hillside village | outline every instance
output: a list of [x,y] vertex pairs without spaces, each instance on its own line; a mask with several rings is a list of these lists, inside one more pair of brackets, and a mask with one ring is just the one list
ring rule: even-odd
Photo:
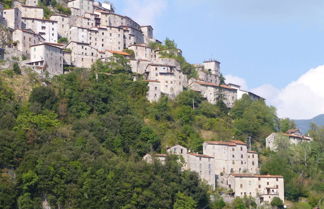
[[164,164],[168,155],[176,155],[181,156],[184,161],[181,169],[194,171],[199,174],[200,178],[206,182],[214,190],[216,186],[231,190],[230,195],[233,197],[242,197],[249,196],[255,198],[258,204],[269,203],[276,197],[277,197],[284,201],[284,181],[283,176],[277,175],[259,175],[258,154],[254,151],[249,150],[247,144],[238,140],[232,140],[228,141],[208,141],[203,143],[203,154],[192,153],[186,148],[180,145],[176,145],[166,150],[168,154],[146,154],[143,159],[151,164],[154,160],[158,160]]
[[[89,69],[98,61],[106,62],[118,56],[128,59],[133,75],[131,82],[142,79],[148,84],[148,90],[146,96],[148,101],[152,103],[158,102],[164,95],[173,99],[186,90],[197,92],[211,104],[215,104],[221,101],[229,108],[233,107],[235,102],[246,95],[253,101],[265,100],[263,98],[251,92],[243,90],[239,85],[224,82],[221,73],[220,61],[214,60],[207,60],[200,64],[192,65],[195,71],[195,76],[190,75],[183,70],[181,63],[171,56],[166,55],[182,56],[181,49],[155,48],[154,45],[163,43],[154,37],[153,26],[142,26],[129,17],[115,13],[113,5],[108,2],[98,2],[90,0],[72,0],[67,3],[67,7],[71,11],[70,15],[55,13],[45,18],[44,8],[39,6],[39,0],[26,0],[25,4],[15,0],[12,8],[5,9],[0,3],[0,25],[3,33],[8,35],[8,40],[0,42],[0,68],[8,68],[14,63],[18,63],[21,68],[30,68],[41,77],[52,78],[58,75],[67,74],[74,69]],[[182,171],[194,171],[213,191],[218,188],[225,189],[231,201],[236,197],[253,197],[259,205],[270,204],[275,197],[285,201],[284,180],[283,175],[260,175],[259,153],[252,150],[252,146],[242,141],[227,138],[226,141],[212,141],[206,140],[202,145],[202,153],[193,152],[184,146],[178,145],[167,148],[165,153],[158,153],[145,151],[143,155],[147,153],[143,158],[147,165],[158,162],[164,165],[170,156],[178,156]],[[284,139],[291,144],[314,141],[311,137],[305,136],[296,129],[292,129],[284,133],[273,133],[265,139],[266,148],[276,152],[278,144]],[[46,206],[42,208],[51,208]]]
[[[44,16],[44,9],[39,6],[38,0],[28,0],[23,4],[17,1],[14,2],[14,7],[10,9],[4,9],[0,6],[1,22],[8,30],[11,37],[11,43],[0,50],[2,59],[11,60],[15,57],[25,57],[18,63],[22,67],[29,67],[43,76],[51,77],[65,73],[72,67],[77,68],[90,68],[98,60],[107,61],[114,55],[124,56],[128,59],[133,73],[141,75],[148,82],[149,90],[147,95],[149,102],[158,101],[164,95],[174,98],[185,89],[190,89],[200,92],[210,103],[215,104],[221,98],[228,107],[232,107],[235,101],[240,99],[245,93],[254,99],[264,99],[257,95],[240,89],[239,85],[221,83],[220,62],[213,60],[209,60],[194,66],[198,76],[191,78],[184,73],[179,62],[171,58],[167,58],[164,54],[169,53],[169,49],[154,49],[150,47],[152,43],[162,43],[154,38],[152,25],[142,26],[129,17],[115,13],[111,3],[102,3],[89,0],[79,0],[69,1],[67,5],[71,12],[70,16],[55,13],[46,20]],[[181,50],[172,51],[181,56]],[[61,40],[65,40],[65,43],[57,43]]]

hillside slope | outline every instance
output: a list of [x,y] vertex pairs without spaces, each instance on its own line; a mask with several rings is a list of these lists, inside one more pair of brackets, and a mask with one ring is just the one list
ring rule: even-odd
[[309,129],[311,124],[314,123],[319,126],[323,126],[324,124],[324,114],[320,114],[322,115],[319,115],[311,119],[305,120],[307,119],[303,120],[294,120],[296,124],[297,128],[299,128],[302,132],[303,133],[307,133]]

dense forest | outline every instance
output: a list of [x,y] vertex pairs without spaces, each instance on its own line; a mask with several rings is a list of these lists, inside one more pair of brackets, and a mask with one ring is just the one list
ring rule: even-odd
[[[219,195],[220,188],[214,192],[209,190],[208,186],[200,182],[197,174],[189,171],[181,172],[177,159],[170,157],[164,166],[157,162],[149,164],[142,161],[142,157],[149,152],[165,152],[166,147],[176,144],[184,145],[197,152],[202,152],[202,142],[206,140],[229,140],[234,137],[243,141],[251,138],[253,148],[261,154],[260,159],[262,173],[279,174],[284,176],[286,197],[294,209],[311,208],[320,205],[324,194],[324,129],[313,125],[310,134],[315,140],[311,143],[295,146],[282,143],[277,153],[265,149],[265,137],[274,131],[286,131],[295,125],[288,119],[278,119],[275,108],[267,106],[263,101],[253,101],[248,97],[244,97],[235,104],[234,108],[228,109],[221,101],[214,105],[210,104],[197,92],[185,91],[172,100],[164,96],[157,103],[149,103],[146,98],[147,83],[138,76],[131,73],[127,60],[117,56],[107,63],[97,62],[90,71],[81,69],[50,79],[39,79],[34,73],[25,71],[22,76],[20,70],[7,70],[0,73],[0,208],[7,209],[15,208],[28,209],[39,208],[47,204],[54,208],[120,208],[125,209],[152,208],[173,208],[177,209],[206,208],[216,209],[227,208],[256,208],[254,201],[248,198],[241,199],[237,198],[232,204],[225,203]],[[282,207],[274,202],[273,207]]]

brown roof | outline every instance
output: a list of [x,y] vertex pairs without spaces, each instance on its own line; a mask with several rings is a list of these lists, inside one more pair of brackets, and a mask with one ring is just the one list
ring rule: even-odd
[[106,50],[109,52],[113,54],[117,54],[125,56],[130,56],[130,54],[126,52],[120,51]]
[[32,18],[26,17],[22,17],[22,19],[26,19],[35,20],[43,21],[52,22],[56,22],[57,24],[58,21],[46,19]]
[[301,139],[310,141],[311,139],[309,137],[297,135],[295,134],[282,134],[289,137],[300,138]]
[[165,154],[154,154],[151,156],[158,157],[167,157],[169,155]]
[[232,176],[237,177],[243,177],[258,178],[283,178],[283,176],[279,175],[266,175],[250,174],[231,174]]
[[214,145],[221,145],[232,146],[236,146],[236,144],[232,142],[220,141],[206,141],[206,143]]
[[230,87],[226,85],[216,85],[218,84],[202,81],[197,81],[193,82],[201,85],[210,86],[211,86],[215,87],[228,89],[231,90],[237,91],[237,89]]
[[247,144],[239,140],[230,140],[230,142],[232,142],[236,144],[242,145],[246,145]]
[[247,144],[239,140],[231,140],[229,141],[207,141],[208,144],[219,145],[235,146],[238,145],[245,145]]
[[258,152],[254,151],[246,151],[249,153],[255,153],[256,154]]
[[187,153],[190,155],[198,157],[208,158],[212,158],[214,157],[202,154],[192,153]]
[[54,47],[61,49],[62,49],[62,48],[64,45],[56,43],[52,43],[45,42],[37,44],[29,46],[31,47],[43,45],[46,45]]

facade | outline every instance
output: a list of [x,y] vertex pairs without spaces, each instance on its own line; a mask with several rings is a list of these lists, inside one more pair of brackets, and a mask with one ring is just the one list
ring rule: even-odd
[[74,42],[70,42],[67,46],[66,48],[70,50],[71,50],[71,62],[73,66],[81,68],[90,68],[91,66],[100,56],[98,51],[92,47],[87,43]]
[[30,54],[31,58],[29,63],[28,64],[37,72],[43,75],[47,73],[51,76],[63,74],[63,51],[60,45],[51,43],[42,43],[40,44],[34,45],[30,47]]
[[21,16],[24,17],[30,18],[43,19],[44,17],[44,13],[43,8],[35,6],[32,6],[22,5],[18,7],[21,12]]
[[141,30],[144,36],[144,42],[145,44],[149,44],[151,42],[155,42],[155,40],[153,34],[153,27],[150,25],[146,26],[141,26]]
[[165,154],[146,154],[143,158],[143,160],[147,162],[148,163],[153,163],[154,161],[155,160],[160,162],[162,162],[160,163],[164,165],[167,157],[169,155]]
[[188,152],[188,149],[180,145],[176,145],[166,150],[170,154],[181,156],[184,161],[182,164],[183,166],[183,170],[189,170],[197,173],[202,180],[204,181],[214,189],[215,189],[215,176],[214,157],[202,154],[192,153]]
[[232,108],[236,100],[237,96],[237,90],[226,85],[218,85],[214,83],[211,83],[203,81],[194,81],[190,84],[189,88],[195,91],[197,91],[201,93],[203,97],[205,97],[209,103],[214,104],[218,103],[216,102],[220,100],[221,100],[225,103],[227,107]]
[[[247,144],[241,141],[235,140],[229,141],[210,141],[204,142],[203,147],[203,153],[215,157],[215,174],[219,176],[235,173],[247,173],[252,170],[252,171],[258,171],[258,155],[249,151],[247,147]],[[256,173],[252,172],[250,173]]]
[[57,23],[57,30],[59,39],[61,37],[63,37],[68,38],[70,29],[71,27],[71,22],[72,22],[70,17],[65,15],[58,15],[58,14],[50,17],[50,20],[58,22]]
[[229,83],[228,86],[232,88],[237,89],[237,100],[241,99],[244,96],[242,95],[247,95],[253,100],[263,100],[265,99],[251,92],[247,91],[241,89],[241,86],[235,84]]
[[7,27],[11,28],[12,29],[21,29],[22,23],[22,16],[21,12],[18,8],[14,8],[12,9],[4,9],[3,12],[3,16],[6,22]]
[[261,203],[266,202],[270,203],[274,197],[278,197],[282,200],[284,200],[284,180],[282,176],[270,175],[261,175],[239,174],[234,174],[229,177],[228,183],[228,187],[232,189],[235,197],[241,197],[250,196],[256,198]]
[[188,153],[185,159],[186,159],[187,168],[191,171],[196,172],[202,180],[203,180],[214,189],[215,189],[215,165],[214,158],[210,156],[201,154],[192,153]]
[[273,133],[269,135],[266,139],[266,147],[273,151],[276,151],[277,149],[278,143],[283,140],[286,140],[291,144],[295,145],[301,143],[310,142],[314,140],[310,137],[305,136],[301,134],[299,130],[290,130],[286,133]]
[[23,52],[23,54],[28,55],[30,54],[30,47],[33,45],[39,44],[45,41],[45,40],[43,37],[31,30],[17,29],[13,31],[12,38],[14,42],[16,42],[17,45],[16,46],[17,50]]
[[92,13],[94,12],[93,1],[91,0],[73,0],[68,2],[68,7],[71,8],[75,8],[80,10],[81,12],[81,14],[79,15],[84,15],[86,13]]
[[147,94],[147,99],[151,102],[156,102],[161,98],[161,94],[160,81],[156,80],[147,80],[148,84],[148,89],[149,87]]
[[26,0],[26,5],[29,6],[38,6],[38,0]]
[[30,18],[24,17],[22,20],[24,24],[24,29],[30,29],[39,34],[44,38],[46,42],[55,43],[57,43],[58,33],[57,21],[41,19],[34,18]]

